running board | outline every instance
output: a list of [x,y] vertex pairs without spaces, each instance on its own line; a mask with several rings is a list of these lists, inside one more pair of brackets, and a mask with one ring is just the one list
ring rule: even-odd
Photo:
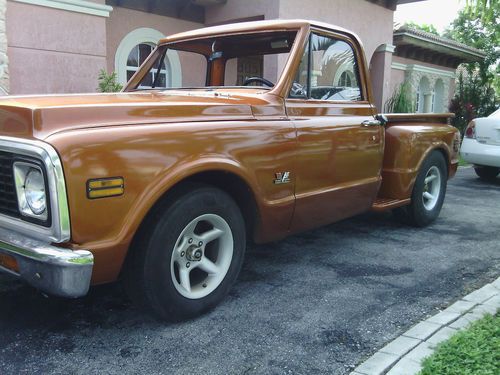
[[385,198],[377,198],[373,204],[371,210],[374,211],[379,212],[388,210],[403,206],[410,204],[411,200],[410,198],[401,200],[397,199]]

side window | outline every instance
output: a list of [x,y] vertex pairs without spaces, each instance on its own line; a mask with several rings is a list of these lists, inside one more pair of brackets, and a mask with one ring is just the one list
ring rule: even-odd
[[[312,33],[310,39],[309,46],[306,50],[301,62],[299,70],[291,91],[290,97],[294,98],[305,97],[297,94],[303,93],[298,88],[303,88],[308,93],[307,97],[320,100],[345,101],[358,101],[362,99],[359,78],[359,72],[353,48],[345,41]],[[304,83],[304,76],[306,80]]]
[[309,43],[307,43],[304,53],[300,62],[300,64],[289,95],[290,98],[308,98],[308,82],[309,78],[308,74],[309,58]]

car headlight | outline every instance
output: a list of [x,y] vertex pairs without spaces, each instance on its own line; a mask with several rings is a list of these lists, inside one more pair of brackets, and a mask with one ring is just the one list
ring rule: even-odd
[[25,184],[25,190],[26,200],[32,212],[37,215],[41,215],[46,209],[46,205],[45,184],[43,176],[41,171],[37,169],[31,168],[26,177]]
[[41,167],[35,164],[24,162],[15,162],[13,166],[17,195],[19,211],[24,216],[37,219],[41,221],[46,221],[48,217],[46,183],[44,173]]

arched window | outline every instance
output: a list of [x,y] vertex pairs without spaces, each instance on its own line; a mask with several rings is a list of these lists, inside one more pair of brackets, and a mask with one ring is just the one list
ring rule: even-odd
[[[129,81],[153,50],[155,46],[148,43],[142,43],[135,46],[129,54],[126,65],[127,81]],[[156,78],[156,69],[150,72],[143,83],[139,88],[151,88],[156,79],[156,87],[163,88],[171,86],[170,81],[170,65],[167,58],[164,65],[160,71],[158,79]]]
[[[354,59],[354,55],[348,56],[350,55],[343,53],[345,54],[341,54],[341,58],[346,61],[342,62],[335,67],[333,65],[331,69],[334,73],[333,81],[332,83],[334,87],[338,87],[351,88],[359,89],[359,85],[355,71],[357,71],[357,67]],[[347,59],[345,55],[347,55]]]
[[418,89],[416,99],[416,109],[418,113],[428,113],[432,111],[433,99],[433,93],[430,89],[430,84],[428,78],[424,76],[421,78]]
[[342,72],[339,79],[338,86],[345,87],[354,87],[355,78],[352,72],[345,70],[347,71]]
[[434,91],[434,112],[438,113],[447,111],[444,107],[445,103],[444,84],[442,79],[437,79],[435,84]]
[[[126,35],[120,43],[115,56],[115,70],[117,73],[119,83],[125,85],[153,50],[160,39],[164,37],[162,33],[156,30],[148,28],[139,28]],[[157,87],[180,87],[182,84],[182,74],[179,56],[177,52],[172,50],[168,50],[164,65],[159,74]],[[152,87],[151,86],[155,78],[155,72],[151,72],[142,88]]]

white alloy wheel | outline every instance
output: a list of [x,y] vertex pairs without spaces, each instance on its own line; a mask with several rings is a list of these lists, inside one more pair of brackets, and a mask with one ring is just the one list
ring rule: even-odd
[[431,211],[436,205],[438,201],[440,195],[441,189],[441,174],[439,168],[433,165],[428,171],[424,180],[424,185],[422,197],[422,201],[424,206],[426,210]]
[[228,223],[221,217],[215,214],[204,214],[194,219],[183,229],[176,242],[171,259],[171,273],[172,281],[177,291],[187,299],[200,299],[210,294],[221,284],[229,270],[233,256],[234,244],[232,232]]

